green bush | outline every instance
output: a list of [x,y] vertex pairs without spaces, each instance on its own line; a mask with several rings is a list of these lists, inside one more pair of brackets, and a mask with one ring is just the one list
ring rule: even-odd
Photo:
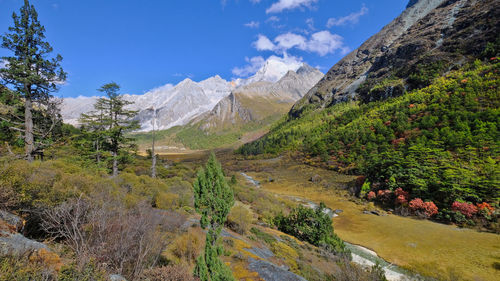
[[319,207],[314,210],[300,205],[296,208],[287,216],[282,214],[277,216],[275,219],[275,224],[280,231],[296,237],[301,240],[306,241],[316,246],[324,247],[328,250],[336,253],[343,254],[348,252],[342,240],[335,234],[330,217],[324,213],[325,206],[322,202]]

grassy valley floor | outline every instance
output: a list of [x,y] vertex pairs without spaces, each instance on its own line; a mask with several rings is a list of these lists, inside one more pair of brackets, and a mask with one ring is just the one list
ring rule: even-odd
[[[338,174],[334,172],[299,164],[285,156],[278,158],[263,160],[250,160],[238,159],[226,151],[218,155],[225,169],[238,176],[241,182],[247,180],[238,173],[244,172],[260,182],[263,189],[281,196],[304,198],[318,203],[323,202],[331,209],[341,209],[342,213],[333,219],[334,231],[345,241],[372,249],[383,259],[419,274],[443,280],[500,280],[500,235],[482,232],[471,229],[463,229],[430,221],[392,215],[377,216],[363,213],[368,204],[350,196],[342,188],[356,177]],[[315,175],[314,183],[309,180]]]

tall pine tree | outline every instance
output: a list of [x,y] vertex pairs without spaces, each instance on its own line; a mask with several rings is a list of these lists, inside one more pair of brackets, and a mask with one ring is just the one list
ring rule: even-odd
[[195,201],[195,208],[202,216],[200,221],[202,228],[207,229],[206,242],[204,254],[200,255],[197,260],[194,274],[202,281],[212,281],[235,280],[230,270],[219,258],[223,251],[223,247],[220,244],[219,237],[230,210],[234,203],[234,198],[232,190],[226,181],[220,164],[212,152],[205,167],[198,172],[197,178],[193,184]]
[[[24,116],[23,129],[16,127],[11,128],[24,133],[25,156],[28,161],[32,161],[36,151],[46,145],[44,141],[51,133],[60,120],[58,117],[57,106],[53,101],[51,93],[57,91],[59,84],[65,81],[66,74],[59,65],[63,58],[57,54],[54,59],[49,57],[53,50],[51,46],[45,39],[45,29],[38,19],[38,15],[33,5],[30,5],[29,1],[25,0],[19,14],[13,13],[14,26],[9,28],[9,32],[2,37],[2,47],[13,52],[13,56],[2,57],[7,66],[0,70],[0,78],[6,85],[10,85],[24,102]],[[35,105],[37,110],[46,109],[41,115],[43,126],[35,126],[33,113]]]

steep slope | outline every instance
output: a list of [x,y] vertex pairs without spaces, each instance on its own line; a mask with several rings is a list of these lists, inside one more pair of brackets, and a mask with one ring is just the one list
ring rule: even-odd
[[[500,117],[500,62],[496,58],[492,63],[478,62],[435,80],[429,87],[412,91],[401,96],[380,101],[367,103],[353,102],[340,103],[320,111],[311,111],[298,118],[279,123],[264,137],[239,149],[243,155],[268,153],[274,154],[286,151],[299,151],[297,155],[307,163],[346,173],[363,174],[368,178],[368,189],[363,191],[386,192],[383,196],[378,193],[377,200],[389,207],[408,206],[409,201],[414,199],[431,200],[436,204],[436,213],[428,213],[427,216],[435,216],[440,220],[479,225],[500,231],[494,224],[495,218],[478,211],[490,205],[497,206],[500,193],[498,177],[500,148],[500,134],[498,129]],[[452,205],[456,202],[470,202],[469,207],[477,211],[477,216],[465,214]],[[402,188],[405,193],[400,201],[396,201],[396,188]]]
[[[500,2],[493,0],[420,0],[410,2],[407,8],[401,15],[332,67],[321,81],[310,90],[290,111],[290,117],[299,117],[304,110],[324,107],[343,101],[354,99],[369,101],[402,94],[405,90],[425,87],[430,84],[432,78],[475,58],[483,51],[487,42],[495,41],[499,34]],[[381,86],[374,89],[375,84]],[[379,85],[384,80],[385,85]]]
[[412,1],[406,11],[397,19],[332,68],[325,77],[293,107],[287,119],[275,125],[266,136],[239,148],[240,154],[276,154],[292,150],[303,162],[346,173],[365,175],[367,179],[362,191],[358,190],[361,195],[370,192],[369,199],[396,210],[404,215],[411,214],[464,225],[475,225],[500,232],[491,211],[498,207],[500,192],[498,179],[500,147],[499,122],[500,94],[499,59],[500,51],[499,22],[500,2],[487,0],[433,1]]
[[[197,83],[189,79],[185,79],[173,88],[161,93],[161,96],[152,96],[156,93],[148,93],[143,96],[139,96],[140,100],[146,102],[136,102],[131,107],[140,111],[137,117],[142,126],[141,130],[146,131],[152,130],[153,108],[156,108],[157,120],[157,128],[162,129],[166,129],[178,125],[183,125],[196,116],[210,109],[222,98],[230,93],[230,84],[218,77],[213,77],[199,83]],[[129,96],[125,99],[135,102],[136,98],[133,96]]]

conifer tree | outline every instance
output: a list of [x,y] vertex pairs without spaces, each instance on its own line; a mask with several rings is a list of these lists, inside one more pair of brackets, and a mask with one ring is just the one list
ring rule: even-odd
[[113,82],[102,86],[99,91],[105,94],[105,97],[99,98],[94,105],[94,111],[88,114],[82,114],[81,119],[85,127],[90,129],[93,133],[94,140],[97,153],[96,157],[99,162],[100,156],[99,149],[104,149],[112,152],[112,172],[113,176],[118,176],[118,157],[120,152],[125,146],[130,145],[133,139],[126,136],[126,133],[135,129],[139,128],[138,122],[132,120],[138,112],[124,108],[132,103],[123,99],[123,96],[119,94],[120,86]]
[[104,114],[103,110],[98,111],[94,109],[92,112],[86,113],[81,114],[79,121],[82,126],[84,133],[84,142],[92,142],[91,146],[95,152],[93,153],[98,164],[101,162],[102,156],[102,151],[106,140],[105,135],[104,118]]
[[[14,127],[10,128],[24,133],[25,156],[28,161],[32,161],[35,153],[45,145],[44,141],[51,133],[60,121],[58,117],[57,104],[53,102],[51,93],[57,91],[58,85],[65,81],[66,75],[60,65],[62,58],[59,54],[52,58],[48,58],[53,49],[45,39],[45,29],[38,19],[38,15],[33,5],[30,5],[29,1],[25,0],[19,14],[13,13],[14,26],[8,28],[9,32],[2,37],[2,47],[13,52],[13,56],[1,58],[6,62],[6,66],[0,69],[0,77],[3,83],[11,86],[24,102],[24,120],[15,124],[24,128]],[[40,114],[42,126],[34,125],[34,108],[39,111],[45,109],[44,113]]]
[[212,152],[205,167],[198,172],[197,178],[193,184],[195,200],[195,208],[202,216],[200,221],[202,228],[207,229],[206,242],[204,254],[198,257],[194,273],[202,281],[211,281],[234,280],[230,270],[219,258],[223,251],[223,247],[219,242],[219,237],[230,210],[234,203],[234,198],[232,190],[226,181],[220,164]]

